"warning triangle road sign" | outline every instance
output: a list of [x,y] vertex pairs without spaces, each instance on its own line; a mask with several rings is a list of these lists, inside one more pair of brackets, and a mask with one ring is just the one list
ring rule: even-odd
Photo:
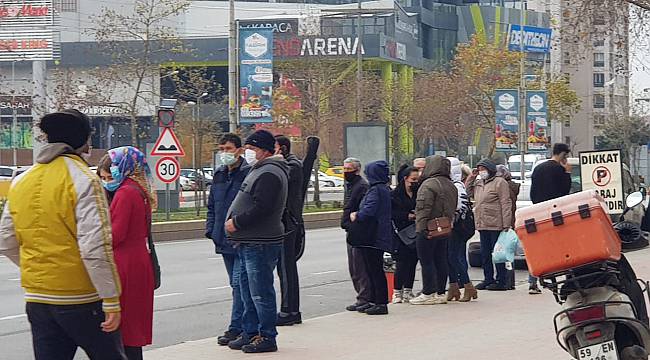
[[185,153],[176,136],[173,131],[169,127],[165,127],[156,142],[152,150],[151,155],[154,156],[175,156],[184,157]]

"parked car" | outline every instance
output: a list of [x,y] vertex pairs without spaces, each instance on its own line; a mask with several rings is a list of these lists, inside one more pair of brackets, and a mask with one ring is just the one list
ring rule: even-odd
[[181,186],[182,191],[191,191],[196,189],[196,183],[188,178],[184,176],[181,175],[179,178],[180,188]]
[[0,180],[11,180],[13,177],[14,169],[13,167],[5,166],[0,166]]
[[[325,173],[321,171],[318,172],[319,181],[325,184],[326,187],[340,187],[344,186],[344,180],[338,177],[334,176],[330,176]],[[313,181],[313,174],[311,180]]]
[[327,175],[333,177],[337,177],[343,179],[344,179],[344,168],[341,166],[337,166],[329,168],[325,171],[326,176]]
[[198,170],[198,177],[197,175],[197,171],[193,169],[181,169],[180,175],[186,177],[191,181],[198,185],[199,183],[203,184],[203,188],[198,190],[208,189],[212,184],[213,178],[202,170]]

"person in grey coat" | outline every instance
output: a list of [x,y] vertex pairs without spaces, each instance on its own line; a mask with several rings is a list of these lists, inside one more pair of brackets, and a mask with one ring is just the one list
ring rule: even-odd
[[269,131],[258,130],[247,138],[245,142],[246,147],[255,152],[257,161],[250,171],[229,210],[225,227],[229,240],[235,243],[240,257],[240,289],[244,305],[244,313],[242,321],[243,333],[235,340],[227,345],[232,349],[240,349],[246,353],[257,353],[277,351],[276,336],[277,306],[274,285],[274,270],[279,260],[285,235],[285,228],[282,221],[287,201],[289,168],[284,158],[280,155],[275,155],[275,138]]

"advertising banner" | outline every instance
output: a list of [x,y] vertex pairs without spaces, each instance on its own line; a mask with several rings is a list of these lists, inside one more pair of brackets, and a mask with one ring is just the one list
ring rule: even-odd
[[605,151],[579,152],[582,187],[582,191],[591,190],[596,190],[603,198],[607,205],[609,214],[620,214],[625,210],[624,200],[622,170],[622,162],[620,150],[609,150]]
[[517,151],[518,147],[519,125],[519,94],[518,90],[496,90],[495,95],[495,101],[496,121],[495,128],[496,150],[507,152]]
[[546,91],[526,91],[527,140],[529,152],[546,152],[549,148],[550,144],[548,134],[548,117],[547,96]]
[[[524,52],[545,53],[549,53],[550,49],[552,32],[551,28],[542,28],[530,26],[524,26]],[[521,29],[520,25],[511,24],[508,34],[508,47],[510,51],[521,51]]]
[[240,76],[240,123],[269,123],[273,121],[271,116],[272,104],[273,64],[273,28],[240,28],[239,32]]
[[55,25],[59,15],[55,10],[52,0],[5,0],[0,2],[0,61],[45,60],[52,60],[60,56],[60,38],[59,31]]

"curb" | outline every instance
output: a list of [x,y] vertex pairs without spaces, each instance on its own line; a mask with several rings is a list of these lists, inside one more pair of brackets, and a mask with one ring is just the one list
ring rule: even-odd
[[[205,220],[190,220],[186,221],[162,222],[153,223],[152,232],[153,238],[155,242],[159,242],[185,240],[205,238]],[[336,227],[340,226],[340,220],[342,211],[333,211],[305,214],[303,218],[305,223],[305,229],[309,230]]]

